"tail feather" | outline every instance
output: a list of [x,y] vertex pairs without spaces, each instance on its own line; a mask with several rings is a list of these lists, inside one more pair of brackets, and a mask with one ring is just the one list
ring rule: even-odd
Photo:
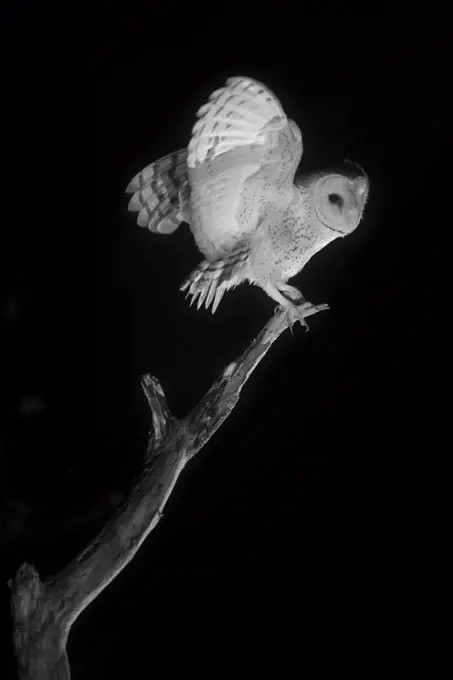
[[188,177],[187,158],[187,150],[183,149],[172,153],[154,162],[146,167],[132,179],[126,189],[126,193],[133,193],[128,206],[129,211],[139,213],[137,220],[139,225],[147,228],[156,233],[166,234],[174,232],[181,222],[189,219],[189,207],[190,189]]
[[197,310],[205,303],[206,310],[212,305],[211,311],[214,314],[226,290],[234,287],[246,280],[247,276],[247,262],[249,254],[248,244],[243,244],[229,256],[212,261],[205,260],[185,279],[180,288],[181,292],[187,290],[186,296],[191,296],[190,306],[198,297]]

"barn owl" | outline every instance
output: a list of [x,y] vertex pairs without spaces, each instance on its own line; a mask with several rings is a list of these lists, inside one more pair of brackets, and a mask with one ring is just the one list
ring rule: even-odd
[[286,282],[296,275],[313,255],[333,240],[351,233],[360,222],[368,195],[368,178],[361,169],[351,168],[349,172],[323,172],[294,178],[302,153],[302,137],[298,125],[286,116],[279,100],[267,87],[248,77],[234,77],[227,80],[226,85],[212,93],[207,103],[199,109],[188,147],[170,154],[147,166],[131,180],[126,191],[133,194],[128,207],[129,211],[138,211],[138,224],[158,234],[171,234],[183,221],[189,224],[197,246],[205,258],[179,287],[191,297],[191,305],[198,297],[197,308],[203,304],[215,312],[225,291],[246,281],[261,287],[268,295],[286,310],[290,327],[297,320],[307,328],[301,305],[305,301],[300,291]]

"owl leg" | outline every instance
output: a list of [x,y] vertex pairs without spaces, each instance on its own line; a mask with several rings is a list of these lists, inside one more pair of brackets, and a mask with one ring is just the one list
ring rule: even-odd
[[301,292],[295,287],[281,282],[277,282],[276,287],[283,293],[285,297],[290,298],[291,300],[300,304],[305,301],[305,299]]
[[[306,301],[298,289],[283,283],[274,284],[270,282],[263,283],[265,284],[260,284],[268,295],[277,302],[285,309],[287,314],[288,324],[291,329],[295,321],[299,321],[304,328],[308,329],[308,325],[305,320],[303,312],[306,307]],[[283,295],[283,292],[295,299],[299,302],[300,306],[296,305]]]

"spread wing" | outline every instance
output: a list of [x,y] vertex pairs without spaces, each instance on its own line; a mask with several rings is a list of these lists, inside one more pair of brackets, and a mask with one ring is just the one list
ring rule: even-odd
[[289,201],[295,173],[302,154],[302,138],[298,126],[286,117],[280,102],[272,92],[257,81],[242,76],[228,79],[226,86],[214,92],[207,103],[199,110],[188,149],[188,167],[191,190],[191,227],[199,249],[210,261],[225,256],[254,234],[263,208],[271,202]]
[[166,234],[173,233],[182,221],[189,221],[189,212],[188,207],[190,190],[187,169],[187,149],[181,149],[155,161],[146,167],[133,178],[126,189],[127,193],[133,193],[128,206],[129,211],[138,212],[137,222],[141,226],[146,227],[155,233]]

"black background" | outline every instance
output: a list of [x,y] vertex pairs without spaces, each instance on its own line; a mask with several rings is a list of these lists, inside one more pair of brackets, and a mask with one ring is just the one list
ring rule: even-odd
[[451,108],[450,39],[441,17],[319,10],[303,5],[281,5],[246,16],[227,6],[202,19],[204,8],[104,4],[52,6],[23,3],[6,12],[3,24],[3,187],[1,243],[1,530],[4,640],[8,641],[8,580],[24,560],[34,563],[43,578],[59,571],[101,528],[139,470],[151,421],[139,378],[145,371],[159,377],[174,415],[182,418],[200,399],[221,370],[244,350],[272,314],[275,305],[260,289],[244,285],[226,295],[215,316],[189,307],[178,286],[201,259],[185,224],[171,238],[158,237],[138,227],[123,190],[133,175],[152,160],[187,144],[197,108],[231,75],[248,75],[268,84],[303,131],[304,153],[300,170],[310,171],[348,157],[360,163],[370,175],[371,192],[365,217],[357,232],[320,252],[293,281],[311,302],[328,302],[332,309],[309,319],[310,331],[285,332],[250,379],[232,416],[184,472],[157,527],[132,562],[73,625],[68,648],[73,678],[150,678],[154,672],[261,675],[266,669],[282,677],[331,662],[338,672],[359,671],[364,678],[391,658],[395,670],[414,660],[420,668],[423,646],[413,643],[430,592],[424,575],[432,539],[433,460],[440,449],[437,375],[432,366],[438,352],[439,320],[434,313],[437,250],[447,246],[449,229],[447,151]]

